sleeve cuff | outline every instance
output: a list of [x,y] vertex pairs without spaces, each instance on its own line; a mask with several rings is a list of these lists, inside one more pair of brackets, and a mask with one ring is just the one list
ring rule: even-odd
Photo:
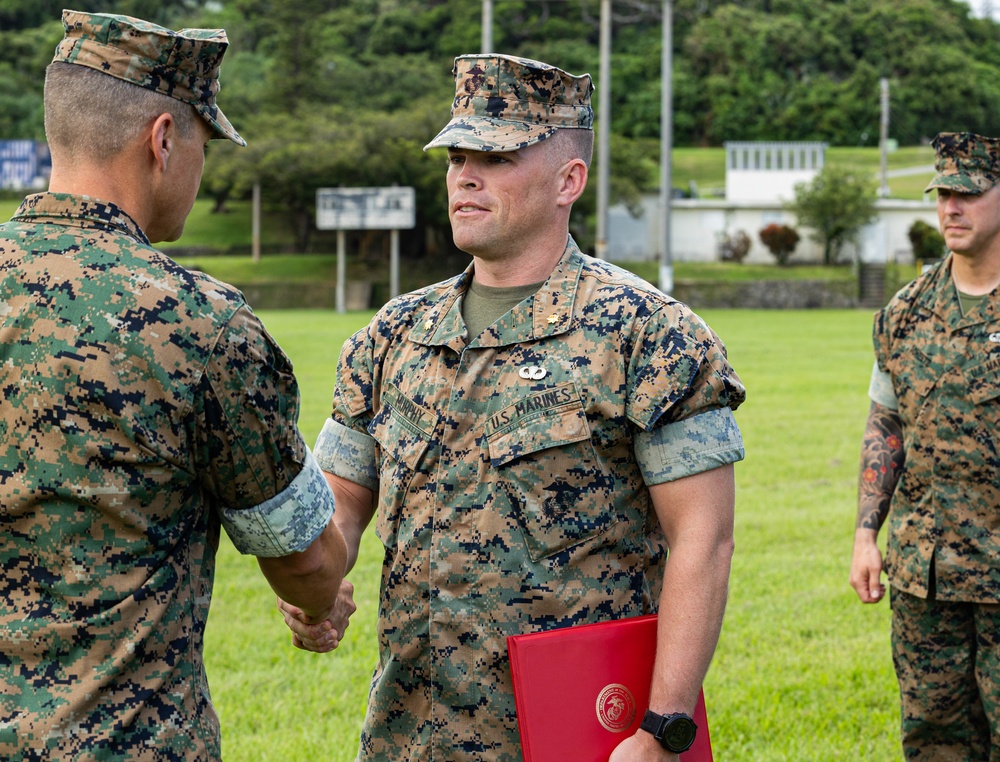
[[742,460],[745,455],[742,437],[730,407],[723,407],[682,420],[657,427],[649,432],[639,432],[636,437],[635,450],[636,458],[646,484],[650,485],[668,482]]
[[318,437],[315,447],[315,455],[321,469],[376,492],[379,482],[375,464],[375,439],[369,435],[350,428],[328,417]]
[[281,493],[258,505],[248,509],[224,509],[220,510],[222,523],[236,548],[242,553],[262,557],[280,557],[306,549],[326,527],[334,513],[334,497],[314,456],[307,450],[306,460],[302,470]]

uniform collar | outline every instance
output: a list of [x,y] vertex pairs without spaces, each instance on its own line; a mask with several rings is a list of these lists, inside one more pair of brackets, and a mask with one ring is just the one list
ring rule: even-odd
[[26,197],[12,218],[13,222],[24,222],[33,224],[44,223],[103,230],[121,233],[144,245],[150,245],[149,239],[134,220],[123,210],[115,204],[87,196],[61,193],[46,193],[32,194]]
[[[566,332],[572,323],[574,301],[583,263],[582,255],[575,241],[570,236],[563,254],[548,277],[535,294],[517,305],[469,345],[475,347],[501,346],[536,340]],[[417,322],[410,334],[411,340],[424,345],[447,345],[460,352],[465,348],[467,340],[465,324],[461,316],[461,300],[473,278],[473,264],[449,283],[450,288],[443,298],[430,306]]]
[[979,306],[967,315],[963,315],[956,286],[952,278],[951,269],[955,255],[951,253],[931,274],[931,287],[924,290],[918,300],[922,308],[939,317],[948,327],[950,332],[985,323],[993,323],[1000,320],[1000,306],[996,289],[987,296]]

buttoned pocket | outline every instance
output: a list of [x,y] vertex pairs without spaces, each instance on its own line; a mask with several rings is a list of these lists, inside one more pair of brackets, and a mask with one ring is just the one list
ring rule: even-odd
[[518,401],[493,418],[497,425],[488,432],[489,457],[521,529],[532,560],[539,561],[603,533],[617,521],[611,498],[612,480],[605,471],[592,444],[586,413],[573,384],[569,383],[533,394]]
[[387,549],[396,547],[403,502],[415,478],[419,472],[436,424],[436,416],[407,398],[394,386],[388,385],[382,396],[382,404],[367,429],[379,445],[379,500],[376,518],[376,533]]

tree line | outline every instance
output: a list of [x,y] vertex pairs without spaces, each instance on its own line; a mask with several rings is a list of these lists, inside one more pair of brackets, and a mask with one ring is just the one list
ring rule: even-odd
[[[435,247],[448,239],[442,156],[420,150],[446,121],[453,92],[452,58],[480,49],[481,3],[464,0],[90,0],[86,9],[135,15],[171,26],[226,27],[232,44],[223,69],[220,105],[251,145],[244,150],[217,140],[210,149],[203,188],[223,207],[227,199],[243,197],[259,182],[264,200],[287,210],[302,249],[308,247],[317,186],[413,185],[417,190],[420,229],[417,248]],[[673,29],[674,145],[714,147],[730,140],[820,140],[836,146],[878,145],[880,115],[879,80],[890,81],[890,135],[904,145],[916,144],[943,130],[969,130],[992,134],[1000,122],[1000,24],[973,17],[967,3],[950,0],[674,0]],[[654,0],[615,0],[611,84],[612,196],[631,204],[656,183],[660,118],[661,3]],[[0,139],[43,138],[41,92],[43,70],[63,32],[58,20],[62,4],[47,0],[0,0]],[[599,74],[599,0],[494,0],[494,49],[554,63],[574,73]],[[593,207],[592,189],[579,206],[577,220],[583,220]]]

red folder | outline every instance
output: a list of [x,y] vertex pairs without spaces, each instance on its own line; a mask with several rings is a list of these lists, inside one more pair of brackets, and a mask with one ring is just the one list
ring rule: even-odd
[[[645,616],[508,637],[507,641],[524,762],[606,762],[614,748],[624,739],[637,731],[647,708],[655,653],[657,615]],[[713,762],[703,692],[699,697],[693,718],[698,727],[695,744],[680,756],[681,762]]]

